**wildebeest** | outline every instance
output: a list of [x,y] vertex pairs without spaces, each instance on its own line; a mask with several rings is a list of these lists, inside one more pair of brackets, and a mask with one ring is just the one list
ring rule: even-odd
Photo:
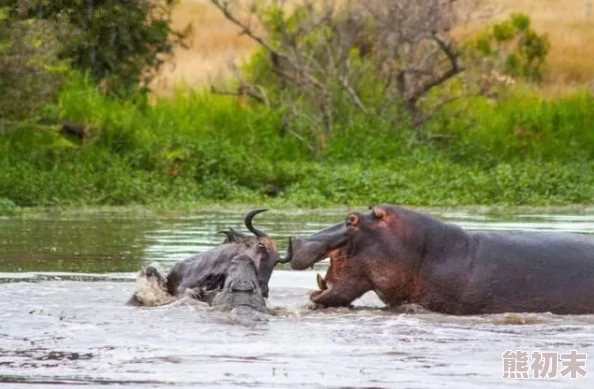
[[257,278],[257,270],[251,258],[245,255],[240,255],[232,259],[225,282],[223,289],[215,292],[213,297],[209,303],[216,311],[227,312],[235,316],[235,321],[239,323],[249,325],[259,322],[268,321],[265,314],[269,313],[260,285]]
[[250,257],[257,271],[257,276],[262,295],[268,297],[268,283],[274,267],[280,261],[278,250],[275,243],[268,234],[254,227],[252,223],[254,216],[267,210],[265,209],[256,209],[247,213],[244,220],[245,226],[253,235],[245,234],[234,230],[220,231],[226,235],[225,240],[219,245],[211,249],[176,263],[166,276],[158,267],[151,265],[142,269],[139,274],[140,279],[150,286],[150,293],[137,289],[128,303],[132,305],[156,305],[184,294],[189,290],[195,290],[202,293],[223,288],[227,274],[233,258],[239,255]]

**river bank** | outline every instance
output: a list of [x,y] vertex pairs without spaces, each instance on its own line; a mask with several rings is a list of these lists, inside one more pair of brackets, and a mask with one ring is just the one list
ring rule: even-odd
[[240,105],[234,98],[185,91],[173,98],[158,100],[153,104],[111,100],[85,82],[74,82],[61,93],[57,109],[60,117],[88,125],[90,134],[83,139],[64,135],[52,127],[30,122],[2,125],[0,141],[0,211],[21,207],[65,207],[138,205],[160,208],[182,209],[200,204],[266,204],[272,207],[303,207],[342,206],[386,202],[422,206],[456,206],[479,205],[516,206],[556,206],[593,204],[594,195],[594,97],[585,91],[553,100],[544,99],[536,92],[518,91],[495,104],[483,99],[465,101],[465,115],[439,115],[420,133],[404,128],[395,128],[380,118],[365,117],[336,125],[334,132],[320,141],[323,147],[314,154],[303,140],[283,128],[282,113],[263,106]]

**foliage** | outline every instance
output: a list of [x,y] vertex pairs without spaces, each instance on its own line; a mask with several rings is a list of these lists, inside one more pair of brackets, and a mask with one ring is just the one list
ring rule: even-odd
[[62,44],[59,57],[68,60],[72,67],[87,73],[108,91],[120,95],[125,95],[138,88],[144,91],[160,67],[170,56],[174,47],[183,43],[189,31],[189,27],[182,31],[174,31],[171,27],[171,12],[176,0],[163,0],[151,1],[135,0],[123,2],[119,0],[93,0],[89,1],[73,0],[48,1],[38,0],[29,0],[23,1],[5,0],[10,6],[12,20],[46,20],[53,23],[59,28],[60,33],[47,36],[59,36]]
[[594,125],[594,97],[585,93],[553,101],[543,100],[535,93],[519,91],[494,105],[481,96],[464,102],[465,117],[444,114],[438,118],[433,131],[441,136],[432,142],[411,146],[409,138],[393,131],[381,118],[371,119],[365,115],[354,116],[349,125],[338,126],[323,152],[316,157],[296,138],[279,133],[283,113],[264,106],[249,107],[238,105],[232,98],[194,93],[181,93],[172,99],[163,99],[148,107],[105,97],[88,80],[78,79],[62,91],[59,99],[60,115],[91,124],[96,131],[92,138],[81,143],[73,142],[54,132],[26,124],[5,129],[0,139],[0,197],[3,207],[54,205],[187,204],[198,202],[228,202],[312,206],[340,204],[363,205],[376,202],[393,202],[414,205],[462,205],[473,204],[536,205],[589,204],[594,196],[594,141],[591,129]]
[[57,92],[62,82],[65,71],[65,65],[56,58],[60,48],[58,42],[56,25],[48,21],[32,19],[17,21],[9,20],[8,8],[4,7],[0,9],[0,75],[0,117],[6,119],[30,119],[40,115],[40,111],[46,104],[57,96]]
[[519,13],[511,15],[509,19],[493,25],[487,29],[475,39],[476,48],[483,58],[487,58],[494,62],[494,67],[499,67],[502,72],[516,78],[521,78],[531,81],[541,81],[543,77],[546,58],[550,49],[550,44],[548,38],[545,34],[539,34],[532,28],[530,17],[524,14]]
[[[372,0],[364,2],[349,2],[302,0],[289,4],[285,1],[266,1],[230,2],[219,0],[211,0],[231,22],[239,26],[245,34],[260,44],[261,50],[246,67],[246,80],[240,80],[238,94],[247,91],[249,96],[268,103],[284,112],[286,120],[285,131],[304,142],[314,153],[320,153],[337,127],[347,124],[357,116],[382,117],[395,129],[420,126],[450,97],[446,85],[465,70],[459,61],[460,54],[449,32],[460,19],[451,0]],[[435,96],[431,105],[423,101],[437,89],[441,91],[443,96]],[[253,26],[252,19],[256,19],[265,32],[259,33]],[[241,18],[242,13],[249,13],[251,19]],[[472,3],[467,0],[455,3]]]
[[0,198],[0,213],[8,213],[14,210],[16,207],[15,203],[11,200],[6,198]]

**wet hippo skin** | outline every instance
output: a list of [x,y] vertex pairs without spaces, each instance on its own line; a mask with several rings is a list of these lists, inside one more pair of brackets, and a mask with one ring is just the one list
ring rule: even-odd
[[411,302],[436,312],[460,315],[510,312],[550,312],[558,314],[583,314],[594,313],[594,238],[584,235],[564,233],[514,232],[468,232],[456,225],[445,223],[429,215],[393,205],[380,205],[364,213],[354,212],[347,215],[345,222],[334,225],[308,237],[291,239],[286,259],[295,270],[306,269],[323,258],[330,257],[330,265],[324,277],[318,276],[319,291],[315,291],[311,296],[312,301],[323,306],[347,306],[367,291],[374,291],[389,307]]

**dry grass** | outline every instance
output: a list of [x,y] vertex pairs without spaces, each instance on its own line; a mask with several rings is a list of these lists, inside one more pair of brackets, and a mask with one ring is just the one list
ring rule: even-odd
[[170,92],[177,85],[188,85],[194,87],[199,87],[208,84],[209,79],[218,77],[231,71],[231,64],[237,64],[244,60],[252,53],[256,46],[249,38],[240,35],[240,30],[225,19],[218,10],[207,0],[182,0],[174,13],[174,28],[181,29],[191,23],[193,27],[190,49],[176,49],[172,63],[165,66],[160,77],[155,80],[153,87],[157,92],[164,93]]
[[[523,12],[530,15],[537,30],[548,33],[552,46],[548,62],[547,81],[546,90],[561,93],[569,88],[594,80],[594,0],[493,0],[503,16],[513,12]],[[245,36],[239,36],[239,30],[224,19],[220,12],[211,5],[208,0],[182,0],[174,14],[175,26],[182,27],[191,21],[194,26],[193,42],[189,50],[178,50],[175,54],[174,64],[168,65],[154,85],[155,89],[162,94],[170,91],[177,84],[184,84],[194,87],[206,86],[210,77],[216,77],[229,72],[229,63],[239,63],[247,58],[256,45]]]
[[552,47],[548,60],[548,68],[547,81],[552,85],[561,86],[581,84],[594,80],[594,0],[496,0],[509,12],[524,12],[531,16],[535,28],[548,34]]

